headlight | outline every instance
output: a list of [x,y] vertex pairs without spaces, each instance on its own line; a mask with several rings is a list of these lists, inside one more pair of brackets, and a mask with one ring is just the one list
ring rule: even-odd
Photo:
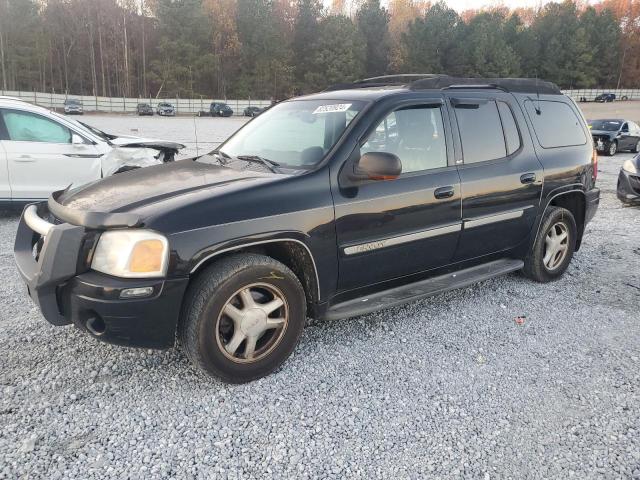
[[635,165],[631,159],[627,159],[624,163],[623,162],[622,169],[629,173],[634,174],[638,174],[638,171]]
[[166,274],[168,259],[168,241],[163,235],[147,230],[135,230],[114,230],[104,232],[100,237],[93,256],[91,268],[97,271],[118,277],[133,278],[162,277]]

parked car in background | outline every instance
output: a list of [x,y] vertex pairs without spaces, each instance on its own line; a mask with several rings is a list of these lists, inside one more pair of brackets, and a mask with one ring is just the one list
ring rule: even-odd
[[621,119],[596,119],[588,122],[596,149],[597,151],[609,156],[615,155],[616,152],[624,150],[636,153],[640,152],[640,126],[633,121]]
[[82,101],[75,99],[66,99],[64,102],[64,113],[68,115],[75,114],[79,115],[83,115],[83,110]]
[[176,113],[173,105],[169,103],[159,103],[157,107],[156,113],[161,116],[175,116]]
[[152,116],[154,115],[154,111],[151,105],[147,103],[139,103],[137,106],[136,110],[138,115],[141,116]]
[[46,199],[52,191],[72,185],[77,186],[128,170],[172,161],[183,145],[173,142],[107,134],[95,128],[46,109],[22,101],[0,97],[0,203],[7,205],[21,204],[40,199]]
[[254,117],[258,115],[264,111],[266,109],[255,106],[249,106],[244,109],[244,116],[250,117]]
[[616,95],[612,93],[602,93],[595,97],[594,101],[602,103],[607,102],[612,102],[616,99]]
[[19,224],[14,250],[18,269],[45,318],[54,325],[74,324],[95,338],[116,344],[149,348],[169,348],[178,342],[196,366],[231,383],[247,382],[277,370],[295,348],[307,318],[341,319],[377,311],[518,270],[535,281],[550,282],[563,276],[599,204],[600,192],[596,187],[597,161],[587,125],[578,107],[553,84],[533,79],[471,79],[429,76],[407,83],[393,76],[376,78],[279,103],[245,125],[211,154],[107,178],[80,189],[55,192],[46,203],[26,207]]
[[198,116],[208,116],[229,117],[233,115],[233,111],[230,106],[225,103],[221,102],[211,102],[210,106],[208,111],[202,111],[198,112]]
[[617,197],[623,202],[629,204],[636,204],[640,205],[640,155],[637,155],[631,159],[626,160],[623,164],[620,171],[617,184]]

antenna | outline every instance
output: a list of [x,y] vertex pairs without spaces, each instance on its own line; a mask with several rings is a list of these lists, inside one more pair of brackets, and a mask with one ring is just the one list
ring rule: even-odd
[[537,100],[537,107],[535,107],[535,110],[537,115],[541,115],[540,100],[540,95],[539,88],[537,70],[536,72],[535,81]]
[[195,140],[196,150],[196,156],[199,156],[199,149],[198,140],[197,129],[196,116],[193,117],[194,131]]

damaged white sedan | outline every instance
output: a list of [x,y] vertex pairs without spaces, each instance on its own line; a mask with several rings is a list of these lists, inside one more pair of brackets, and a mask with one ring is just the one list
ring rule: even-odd
[[77,186],[129,170],[171,161],[184,145],[178,143],[125,136],[109,135],[95,128],[43,108],[12,98],[0,97],[0,204],[20,204],[48,198],[51,192],[65,188],[70,185]]

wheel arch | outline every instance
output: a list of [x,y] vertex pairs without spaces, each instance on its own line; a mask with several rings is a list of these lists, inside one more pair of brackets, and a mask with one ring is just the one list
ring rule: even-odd
[[228,256],[243,253],[256,253],[268,256],[282,263],[292,270],[302,284],[306,296],[308,307],[312,306],[320,301],[321,295],[319,276],[317,266],[311,250],[304,241],[291,237],[276,238],[243,242],[236,245],[217,249],[209,253],[190,269],[191,281],[207,267]]
[[538,230],[545,214],[549,206],[555,206],[567,209],[571,212],[575,220],[578,232],[578,237],[576,240],[575,252],[579,250],[584,232],[586,212],[586,200],[585,191],[578,189],[570,190],[556,193],[550,195],[540,219]]

